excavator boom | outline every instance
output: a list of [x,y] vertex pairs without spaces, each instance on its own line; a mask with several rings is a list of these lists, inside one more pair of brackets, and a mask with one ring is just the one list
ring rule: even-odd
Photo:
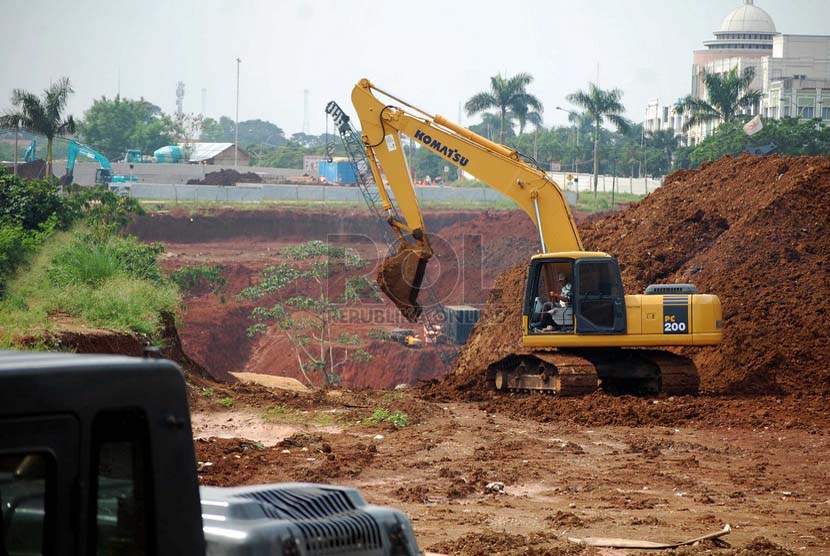
[[[362,134],[372,172],[379,189],[384,209],[401,242],[397,254],[385,260],[378,274],[378,283],[383,292],[394,302],[409,321],[416,321],[421,312],[417,299],[427,262],[432,255],[429,239],[415,193],[401,142],[401,134],[411,137],[447,162],[476,177],[515,201],[529,216],[538,230],[541,252],[556,251],[583,251],[582,242],[562,191],[542,170],[523,161],[518,152],[480,136],[438,115],[430,115],[380,90],[364,78],[352,90],[352,100],[361,123]],[[402,220],[394,218],[390,196],[383,185],[382,174],[386,177],[397,204]],[[385,104],[376,96],[375,92],[393,99],[410,109]]]

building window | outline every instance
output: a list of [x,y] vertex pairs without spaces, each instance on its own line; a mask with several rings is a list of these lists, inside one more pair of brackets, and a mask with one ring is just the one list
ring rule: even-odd
[[790,107],[788,106],[784,106],[782,110],[782,116],[785,117],[789,117],[790,115]]
[[800,107],[799,110],[801,117],[806,119],[810,119],[814,118],[814,107],[810,106],[806,106],[804,107]]
[[823,107],[822,110],[822,119],[825,120],[830,120],[830,107]]

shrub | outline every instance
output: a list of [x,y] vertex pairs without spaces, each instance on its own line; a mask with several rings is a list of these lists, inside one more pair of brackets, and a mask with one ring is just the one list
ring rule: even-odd
[[385,330],[381,328],[371,328],[367,334],[370,339],[387,340],[391,339],[390,334]]
[[59,193],[57,181],[52,179],[43,179],[25,180],[8,172],[5,168],[0,168],[0,221],[8,225],[17,225],[26,230],[32,231],[39,230],[42,224],[54,216],[57,220],[60,229],[65,229],[75,219],[71,205]]
[[187,292],[196,292],[211,289],[215,292],[226,284],[226,279],[221,275],[224,270],[224,265],[202,265],[183,267],[174,272],[170,275],[170,279],[179,286],[180,289]]
[[48,272],[50,280],[55,286],[62,287],[73,285],[98,285],[110,278],[117,276],[126,276],[159,284],[163,281],[156,257],[163,252],[162,244],[145,244],[130,236],[126,237],[113,236],[100,239],[94,234],[81,232],[75,235],[74,240],[54,258]]

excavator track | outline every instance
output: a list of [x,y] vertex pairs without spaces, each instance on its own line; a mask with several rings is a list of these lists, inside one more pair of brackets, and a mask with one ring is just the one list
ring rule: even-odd
[[661,350],[635,349],[595,349],[591,350],[564,350],[545,352],[524,352],[509,355],[487,367],[487,376],[489,387],[502,392],[519,392],[540,391],[567,397],[589,394],[600,386],[610,393],[648,395],[692,395],[698,392],[700,381],[696,367],[689,358]]
[[538,353],[513,354],[491,365],[488,369],[488,381],[494,389],[504,392],[516,392],[541,391],[567,397],[589,394],[597,389],[598,383],[596,368],[590,361],[576,355],[553,352],[536,352]]

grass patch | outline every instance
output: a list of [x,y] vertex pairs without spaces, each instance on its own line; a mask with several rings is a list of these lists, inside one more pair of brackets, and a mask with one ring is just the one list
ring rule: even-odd
[[232,397],[224,397],[218,401],[219,404],[226,408],[232,408],[234,403],[234,401]]
[[[597,192],[596,212],[618,209],[621,203],[629,203],[636,202],[644,198],[645,195],[616,192],[614,195],[614,207],[611,203],[612,195],[610,192]],[[595,208],[593,192],[581,191],[575,208],[580,211],[593,212]]]
[[47,240],[28,266],[21,267],[9,284],[5,297],[0,303],[0,326],[17,333],[51,329],[55,320],[68,320],[96,327],[144,334],[153,337],[161,330],[161,312],[174,311],[179,302],[179,293],[176,286],[163,280],[156,261],[161,247],[140,243],[136,239],[116,236],[97,237],[82,227],[72,232],[57,232]]
[[409,418],[404,412],[398,411],[391,412],[384,408],[379,407],[374,410],[371,416],[364,420],[364,424],[391,424],[396,428],[403,428],[409,425]]

